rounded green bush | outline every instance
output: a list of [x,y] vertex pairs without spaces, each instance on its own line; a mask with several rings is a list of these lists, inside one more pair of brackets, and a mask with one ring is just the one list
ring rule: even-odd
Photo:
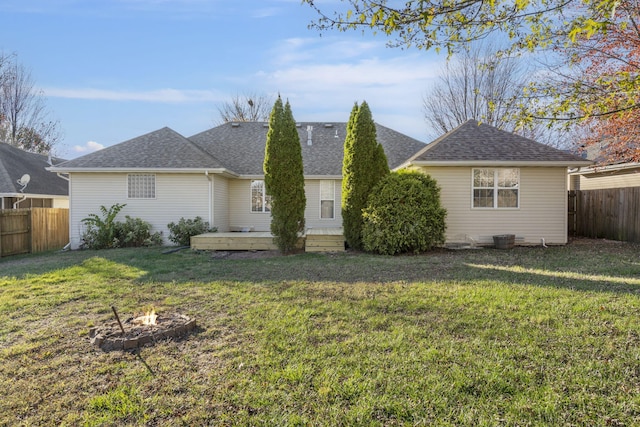
[[217,227],[210,227],[208,221],[205,221],[201,216],[196,216],[195,219],[188,219],[182,218],[176,223],[172,222],[167,225],[167,227],[170,231],[169,240],[180,246],[190,246],[190,237],[209,232],[217,232]]
[[368,199],[367,206],[363,211],[363,246],[366,251],[382,254],[389,255],[411,252],[417,253],[427,251],[440,244],[444,243],[444,239],[446,210],[440,205],[440,190],[436,181],[429,176],[422,173],[411,171],[399,171],[390,174],[377,184]]

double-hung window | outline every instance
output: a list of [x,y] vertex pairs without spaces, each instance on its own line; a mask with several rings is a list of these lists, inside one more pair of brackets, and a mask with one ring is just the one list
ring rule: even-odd
[[128,199],[154,199],[156,196],[156,178],[155,174],[128,174],[127,178],[128,194]]
[[270,212],[271,208],[271,197],[266,194],[265,184],[263,180],[252,180],[251,183],[251,212],[262,213]]
[[474,208],[519,208],[519,196],[520,172],[518,168],[477,168],[473,170],[473,199],[472,203]]
[[335,219],[335,213],[334,209],[335,203],[335,184],[333,180],[320,180],[320,219]]

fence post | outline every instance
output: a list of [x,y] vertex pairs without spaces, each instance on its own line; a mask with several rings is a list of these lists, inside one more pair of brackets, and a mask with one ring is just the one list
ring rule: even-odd
[[28,232],[28,239],[27,237],[28,245],[28,253],[32,253],[32,249],[33,245],[32,246],[33,234],[32,213],[32,209],[29,209],[28,212],[27,216]]

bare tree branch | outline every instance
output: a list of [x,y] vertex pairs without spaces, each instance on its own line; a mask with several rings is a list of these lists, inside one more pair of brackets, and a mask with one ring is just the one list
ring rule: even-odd
[[218,106],[218,111],[220,115],[221,123],[234,122],[267,121],[270,113],[273,102],[269,96],[263,94],[251,93],[247,93],[242,95],[237,94],[229,101],[225,102]]
[[43,153],[48,153],[61,138],[58,122],[51,119],[45,104],[44,94],[35,88],[35,84],[30,71],[18,62],[15,55],[0,57],[0,138],[5,142],[28,151]]

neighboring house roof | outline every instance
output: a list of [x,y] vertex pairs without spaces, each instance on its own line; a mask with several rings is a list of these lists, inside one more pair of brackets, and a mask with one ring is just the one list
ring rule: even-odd
[[[264,122],[238,122],[224,124],[187,138],[168,128],[164,128],[61,164],[50,170],[62,171],[147,170],[175,169],[221,171],[241,176],[263,176],[263,165],[268,123]],[[304,122],[297,125],[301,145],[305,176],[341,176],[344,140],[346,133],[346,123]],[[395,168],[420,149],[424,147],[424,143],[383,126],[376,124],[377,140],[384,148],[390,167]],[[308,126],[312,126],[311,137],[311,145],[308,144]]]
[[549,165],[583,166],[593,163],[580,157],[537,142],[527,138],[473,120],[469,120],[435,140],[408,160],[407,164],[432,165],[458,164],[463,165],[479,165],[508,164],[513,166],[542,164]]
[[62,169],[79,171],[100,169],[125,170],[192,169],[214,169],[223,167],[217,160],[209,155],[192,142],[178,133],[167,127],[158,130],[103,149],[63,163],[51,169],[56,170]]
[[627,163],[619,163],[607,165],[599,165],[586,167],[582,167],[578,169],[570,171],[570,175],[579,175],[602,174],[627,173],[640,173],[640,163],[636,162],[629,162]]
[[[33,195],[68,196],[68,181],[45,169],[50,166],[48,156],[25,151],[5,143],[0,143],[0,194],[7,195],[14,195],[18,194]],[[17,181],[25,174],[29,175],[30,179],[28,184],[22,193],[22,186]],[[63,159],[55,158],[51,158],[52,163],[55,164],[65,161]]]
[[[189,139],[197,144],[231,170],[241,175],[262,175],[266,138],[268,130],[268,122],[243,122],[232,124],[228,123],[190,137]],[[304,176],[341,176],[346,128],[347,124],[343,122],[301,122],[297,125],[302,151]],[[376,124],[377,141],[383,146],[391,169],[398,166],[414,153],[424,147],[424,143],[380,125]],[[307,129],[312,126],[310,146],[308,142],[309,133]]]

